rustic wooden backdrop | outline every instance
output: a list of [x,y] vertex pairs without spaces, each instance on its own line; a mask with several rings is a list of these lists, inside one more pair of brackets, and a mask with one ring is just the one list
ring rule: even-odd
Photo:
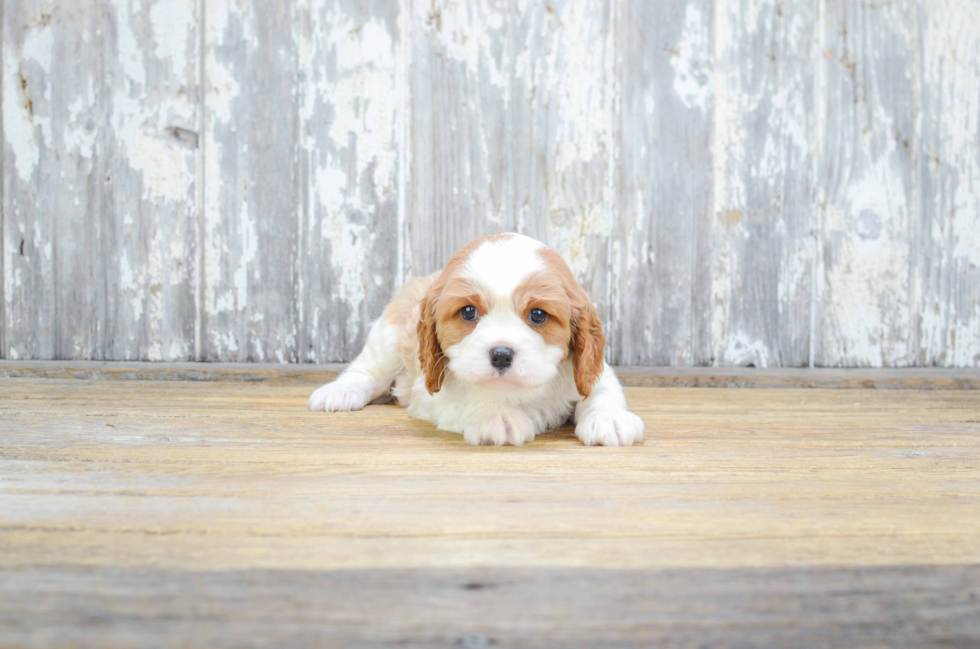
[[980,4],[974,0],[670,0],[3,0],[2,7],[2,282],[0,356],[10,359],[113,359],[325,362],[349,359],[358,351],[368,325],[404,278],[437,269],[455,249],[476,235],[513,229],[543,239],[565,255],[605,316],[611,360],[620,364],[803,366],[980,366]]

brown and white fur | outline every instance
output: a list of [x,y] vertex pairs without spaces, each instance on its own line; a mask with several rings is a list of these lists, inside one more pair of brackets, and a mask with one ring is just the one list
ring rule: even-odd
[[603,356],[605,340],[596,310],[560,255],[537,241],[521,235],[505,234],[476,239],[455,254],[440,273],[410,282],[388,305],[381,319],[373,324],[362,352],[336,380],[317,389],[308,401],[311,411],[354,411],[389,393],[414,417],[432,422],[441,429],[460,433],[473,445],[522,445],[546,429],[562,426],[574,414],[575,434],[585,445],[627,446],[643,439],[644,423],[627,409],[622,387]]

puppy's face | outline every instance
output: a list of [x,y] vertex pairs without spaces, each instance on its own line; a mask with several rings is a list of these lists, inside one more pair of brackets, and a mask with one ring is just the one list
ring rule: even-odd
[[499,391],[537,388],[556,378],[563,360],[572,353],[576,384],[580,394],[587,396],[602,370],[605,340],[595,310],[560,255],[529,238],[517,235],[497,235],[476,240],[455,254],[423,300],[418,332],[420,341],[420,358],[429,393],[438,392],[448,371],[460,381]]

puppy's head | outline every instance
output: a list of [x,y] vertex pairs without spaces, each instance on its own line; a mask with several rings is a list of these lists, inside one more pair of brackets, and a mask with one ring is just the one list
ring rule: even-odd
[[419,355],[429,393],[439,392],[448,371],[460,381],[499,391],[537,388],[555,379],[566,356],[572,354],[576,389],[586,398],[603,369],[604,336],[596,311],[560,255],[532,239],[514,233],[478,238],[455,254],[424,297],[418,327]]

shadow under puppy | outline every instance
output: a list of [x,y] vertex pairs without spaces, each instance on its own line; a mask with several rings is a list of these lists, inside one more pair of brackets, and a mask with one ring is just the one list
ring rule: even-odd
[[412,281],[390,302],[381,318],[372,325],[363,351],[337,379],[315,390],[308,403],[313,411],[354,411],[391,392],[399,405],[406,407],[411,416],[429,421],[441,429],[461,433],[470,445],[520,445],[533,440],[537,433],[563,425],[574,414],[575,434],[586,445],[627,446],[643,439],[644,423],[627,409],[622,388],[611,367],[604,360],[605,337],[595,309],[562,257],[536,240],[512,233],[477,238],[455,254],[440,273]]

